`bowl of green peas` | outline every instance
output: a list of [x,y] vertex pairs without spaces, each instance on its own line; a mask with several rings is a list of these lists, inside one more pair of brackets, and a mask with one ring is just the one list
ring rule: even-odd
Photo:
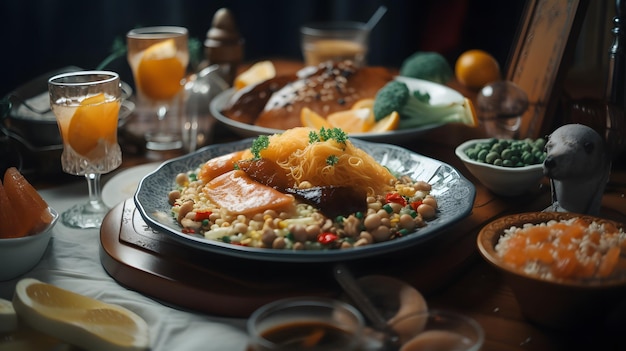
[[509,196],[517,196],[529,191],[535,186],[538,186],[539,182],[543,177],[543,162],[546,156],[545,149],[546,140],[542,138],[534,139],[508,139],[489,138],[485,139],[475,139],[464,142],[456,148],[455,153],[474,177],[490,190],[498,195]]

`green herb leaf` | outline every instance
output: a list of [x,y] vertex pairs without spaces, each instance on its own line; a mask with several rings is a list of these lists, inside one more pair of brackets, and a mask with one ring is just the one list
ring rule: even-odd
[[326,160],[327,165],[333,166],[337,163],[339,159],[338,156],[334,155],[330,155]]
[[254,140],[251,146],[251,151],[255,159],[261,159],[260,152],[263,150],[268,148],[269,144],[269,136],[265,135],[261,135]]

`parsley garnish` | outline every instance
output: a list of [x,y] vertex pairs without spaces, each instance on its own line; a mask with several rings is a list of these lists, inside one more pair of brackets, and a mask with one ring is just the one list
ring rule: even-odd
[[326,164],[330,166],[334,166],[338,161],[339,160],[338,156],[334,155],[329,155],[326,160]]
[[269,137],[266,135],[262,135],[258,137],[253,141],[253,142],[250,149],[253,155],[254,155],[254,159],[261,159],[260,152],[263,150],[268,148],[269,144]]
[[348,137],[346,133],[342,129],[338,128],[326,128],[322,127],[318,133],[314,132],[309,132],[309,142],[312,143],[321,141],[325,141],[334,140],[339,143],[345,144]]

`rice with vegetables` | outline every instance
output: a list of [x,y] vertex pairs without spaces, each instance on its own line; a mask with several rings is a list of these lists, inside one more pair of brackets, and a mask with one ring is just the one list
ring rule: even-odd
[[257,137],[250,148],[208,160],[197,168],[177,175],[175,189],[168,194],[173,215],[185,233],[202,236],[207,239],[251,247],[299,250],[343,249],[387,241],[407,235],[426,225],[426,221],[437,215],[437,201],[430,193],[431,187],[427,182],[413,180],[406,176],[393,174],[364,151],[354,146],[340,129],[326,129],[294,128],[279,134]]
[[496,251],[501,259],[510,266],[527,274],[553,280],[570,280],[609,279],[626,273],[624,269],[626,257],[626,235],[622,228],[618,228],[607,222],[586,221],[581,218],[576,217],[571,219],[553,220],[538,224],[526,224],[520,228],[515,226],[505,230],[495,247]]

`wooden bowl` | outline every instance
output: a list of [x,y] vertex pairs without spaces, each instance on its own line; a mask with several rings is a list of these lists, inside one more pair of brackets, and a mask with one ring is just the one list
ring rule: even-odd
[[502,272],[505,280],[512,290],[525,317],[536,324],[556,329],[569,330],[601,325],[608,322],[613,317],[610,313],[619,313],[623,315],[625,311],[618,312],[626,302],[626,257],[622,251],[617,269],[620,274],[609,279],[579,280],[558,281],[525,274],[520,270],[504,264],[501,258],[496,254],[495,246],[505,230],[513,226],[520,227],[527,223],[538,224],[554,220],[564,220],[576,217],[599,223],[609,223],[624,230],[624,224],[592,216],[572,213],[542,212],[531,212],[502,217],[486,225],[480,232],[477,238],[477,243],[480,254],[486,261]]

